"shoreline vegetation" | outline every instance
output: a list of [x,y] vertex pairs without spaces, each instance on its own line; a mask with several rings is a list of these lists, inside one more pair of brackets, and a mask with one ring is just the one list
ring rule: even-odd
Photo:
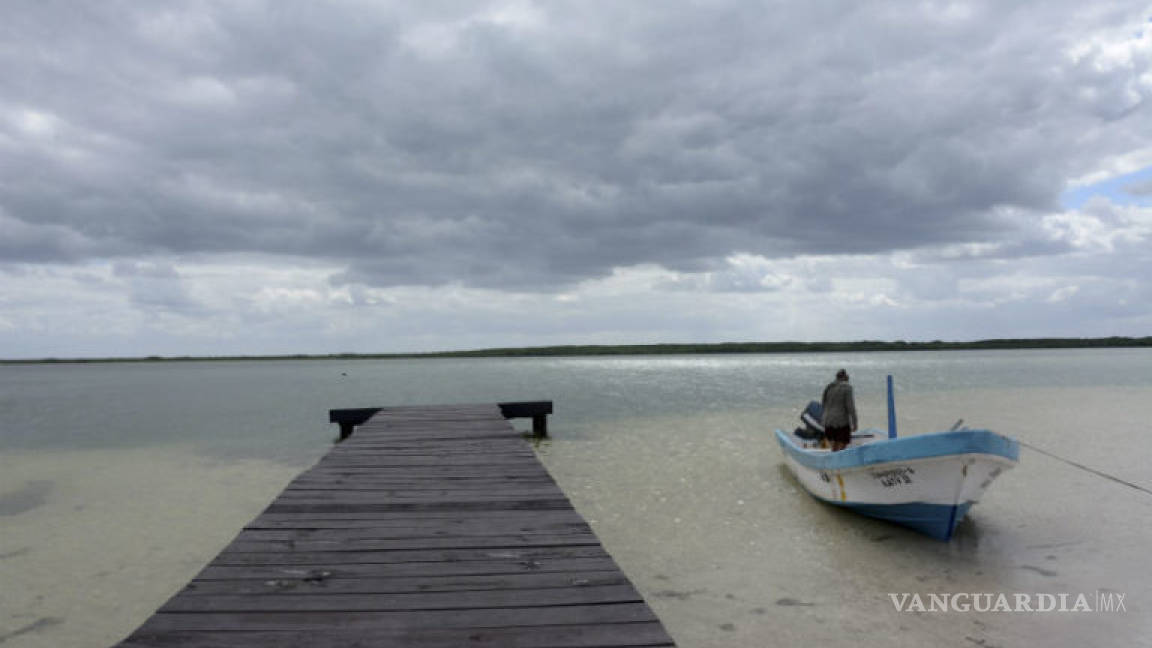
[[934,340],[929,342],[885,341],[868,340],[840,342],[739,342],[698,344],[690,343],[639,344],[631,345],[570,345],[404,353],[347,353],[325,354],[195,356],[173,356],[0,359],[0,364],[65,364],[88,363],[178,362],[281,360],[348,360],[522,357],[705,354],[878,352],[891,351],[992,350],[1112,348],[1152,347],[1152,336],[1144,337],[990,339],[964,342]]

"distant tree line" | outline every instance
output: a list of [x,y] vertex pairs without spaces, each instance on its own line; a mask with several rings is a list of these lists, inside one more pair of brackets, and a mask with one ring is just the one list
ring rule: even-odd
[[1152,347],[1152,337],[1114,337],[1100,338],[1009,338],[959,342],[940,341],[920,342],[867,340],[842,342],[750,342],[703,344],[587,345],[574,345],[504,348],[418,353],[360,354],[356,353],[320,354],[213,356],[165,356],[86,358],[56,358],[0,360],[4,364],[102,363],[111,362],[283,360],[447,358],[492,357],[529,357],[695,354],[790,353],[913,351],[948,350],[991,350]]
[[1152,347],[1152,338],[1109,337],[1105,338],[1061,338],[993,339],[965,342],[948,342],[939,340],[920,342],[867,340],[839,342],[754,342],[698,344],[602,345],[574,345],[516,348],[501,348],[422,354],[437,357],[505,357],[682,354],[849,352],[935,350],[1093,348],[1120,347]]

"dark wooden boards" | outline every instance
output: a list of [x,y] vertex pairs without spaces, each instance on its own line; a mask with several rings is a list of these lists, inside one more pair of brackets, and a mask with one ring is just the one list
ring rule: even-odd
[[523,437],[507,421],[496,404],[382,408],[291,484],[187,585],[119,646],[200,648],[382,646],[444,647],[473,645],[554,648],[673,646],[664,628],[539,461]]

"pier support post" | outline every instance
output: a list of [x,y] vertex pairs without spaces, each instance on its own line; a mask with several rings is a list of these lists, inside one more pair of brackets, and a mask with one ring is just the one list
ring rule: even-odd
[[548,436],[547,427],[547,414],[537,414],[532,417],[533,421],[533,435],[538,438],[543,438]]

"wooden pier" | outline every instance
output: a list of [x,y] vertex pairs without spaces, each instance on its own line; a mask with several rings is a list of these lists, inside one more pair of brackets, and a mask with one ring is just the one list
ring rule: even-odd
[[204,569],[119,646],[213,648],[304,646],[315,648],[388,646],[609,647],[673,646],[671,638],[643,600],[506,417],[530,416],[538,434],[547,431],[540,421],[552,408],[550,402],[332,410],[331,421],[341,423],[343,441],[311,468],[301,474]]

